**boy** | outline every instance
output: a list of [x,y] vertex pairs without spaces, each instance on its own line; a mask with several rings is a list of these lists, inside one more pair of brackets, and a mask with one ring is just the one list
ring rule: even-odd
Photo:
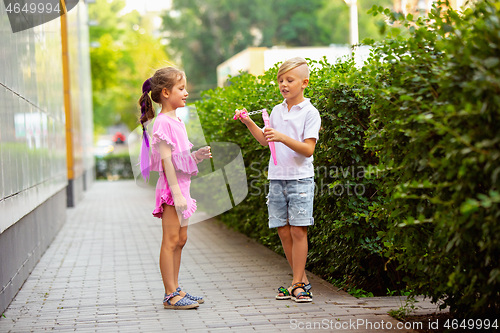
[[[280,66],[277,77],[280,91],[285,100],[281,104],[275,105],[270,116],[270,128],[261,129],[248,117],[240,118],[241,122],[245,124],[258,142],[265,146],[274,141],[278,165],[274,165],[270,159],[268,177],[270,181],[268,199],[269,227],[278,229],[278,233],[287,259],[293,271],[293,277],[292,286],[287,289],[280,287],[276,299],[291,299],[297,302],[312,302],[312,295],[309,291],[311,287],[305,273],[305,266],[308,252],[307,227],[313,224],[314,175],[313,160],[313,155],[321,123],[319,111],[302,95],[309,82],[309,69],[304,58],[297,57],[288,60]],[[234,111],[237,117],[246,109]]]

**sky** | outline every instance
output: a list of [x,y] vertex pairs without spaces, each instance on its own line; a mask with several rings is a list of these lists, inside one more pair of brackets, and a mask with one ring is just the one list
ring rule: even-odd
[[126,6],[123,11],[125,13],[135,10],[140,11],[138,12],[143,13],[146,11],[161,11],[170,7],[173,0],[126,0]]

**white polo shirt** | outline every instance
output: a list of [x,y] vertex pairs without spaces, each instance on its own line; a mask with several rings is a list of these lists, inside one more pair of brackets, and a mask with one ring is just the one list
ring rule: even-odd
[[[286,100],[282,103],[275,106],[270,115],[270,124],[272,128],[298,141],[303,142],[308,138],[312,138],[319,139],[319,132],[321,124],[321,119],[318,110],[310,103],[310,99],[306,98],[304,101],[294,106],[288,111]],[[268,175],[268,179],[273,180],[292,180],[314,177],[313,156],[307,157],[296,152],[279,142],[275,142],[277,164],[276,166],[270,154]]]

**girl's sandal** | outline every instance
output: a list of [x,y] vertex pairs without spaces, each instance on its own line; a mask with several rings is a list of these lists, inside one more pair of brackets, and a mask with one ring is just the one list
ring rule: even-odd
[[[205,303],[203,297],[190,295],[190,294],[186,292],[184,297],[186,297],[191,300],[197,302],[199,304]],[[181,288],[179,286],[176,290],[176,292],[180,292],[181,290]]]
[[197,308],[199,305],[199,303],[191,300],[185,296],[172,305],[171,300],[171,299],[175,297],[176,296],[180,296],[180,295],[177,291],[173,293],[168,295],[166,293],[165,295],[163,303],[165,309],[178,309],[180,310]]
[[[306,283],[300,282],[298,283],[297,283],[292,286],[291,295],[291,299],[298,303],[307,302],[311,302],[312,300],[312,296],[310,292],[305,290]],[[297,289],[301,289],[305,291],[297,293],[299,294],[294,294]]]
[[291,299],[291,297],[290,290],[285,288],[282,286],[281,285],[278,289],[278,294],[276,297],[277,300],[286,300]]

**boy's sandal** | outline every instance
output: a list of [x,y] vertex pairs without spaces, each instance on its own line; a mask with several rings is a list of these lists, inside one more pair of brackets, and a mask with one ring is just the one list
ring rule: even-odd
[[311,291],[312,287],[310,283],[306,284],[305,283],[304,289],[305,291],[310,293],[311,296],[313,296],[312,292]]
[[291,295],[289,289],[287,289],[282,286],[281,285],[278,289],[278,294],[276,297],[277,300],[286,300],[291,299],[292,296]]
[[[291,287],[288,289],[287,289],[282,286],[278,288],[278,294],[276,297],[277,300],[287,300],[292,298],[292,296],[290,293],[290,289],[293,287]],[[311,291],[312,287],[310,283],[306,284],[305,284],[303,289],[307,292],[309,292],[310,296],[312,297],[313,295]]]
[[164,298],[163,303],[165,309],[178,309],[180,310],[197,308],[199,305],[199,303],[195,301],[191,300],[185,296],[179,300],[174,304],[171,303],[171,299],[176,296],[180,296],[180,295],[177,291],[173,293],[168,295],[166,293]]
[[[301,282],[300,282],[298,283],[297,283],[292,286],[291,295],[291,299],[298,303],[305,302],[311,302],[312,300],[312,296],[310,292],[306,291],[305,290],[305,283]],[[297,293],[299,294],[294,294],[297,289],[301,289],[305,291]]]
[[[203,297],[190,295],[189,293],[185,292],[185,296],[183,297],[187,297],[187,298],[200,304],[204,303],[204,301]],[[176,292],[180,292],[181,290],[181,288],[179,286],[176,290]]]

